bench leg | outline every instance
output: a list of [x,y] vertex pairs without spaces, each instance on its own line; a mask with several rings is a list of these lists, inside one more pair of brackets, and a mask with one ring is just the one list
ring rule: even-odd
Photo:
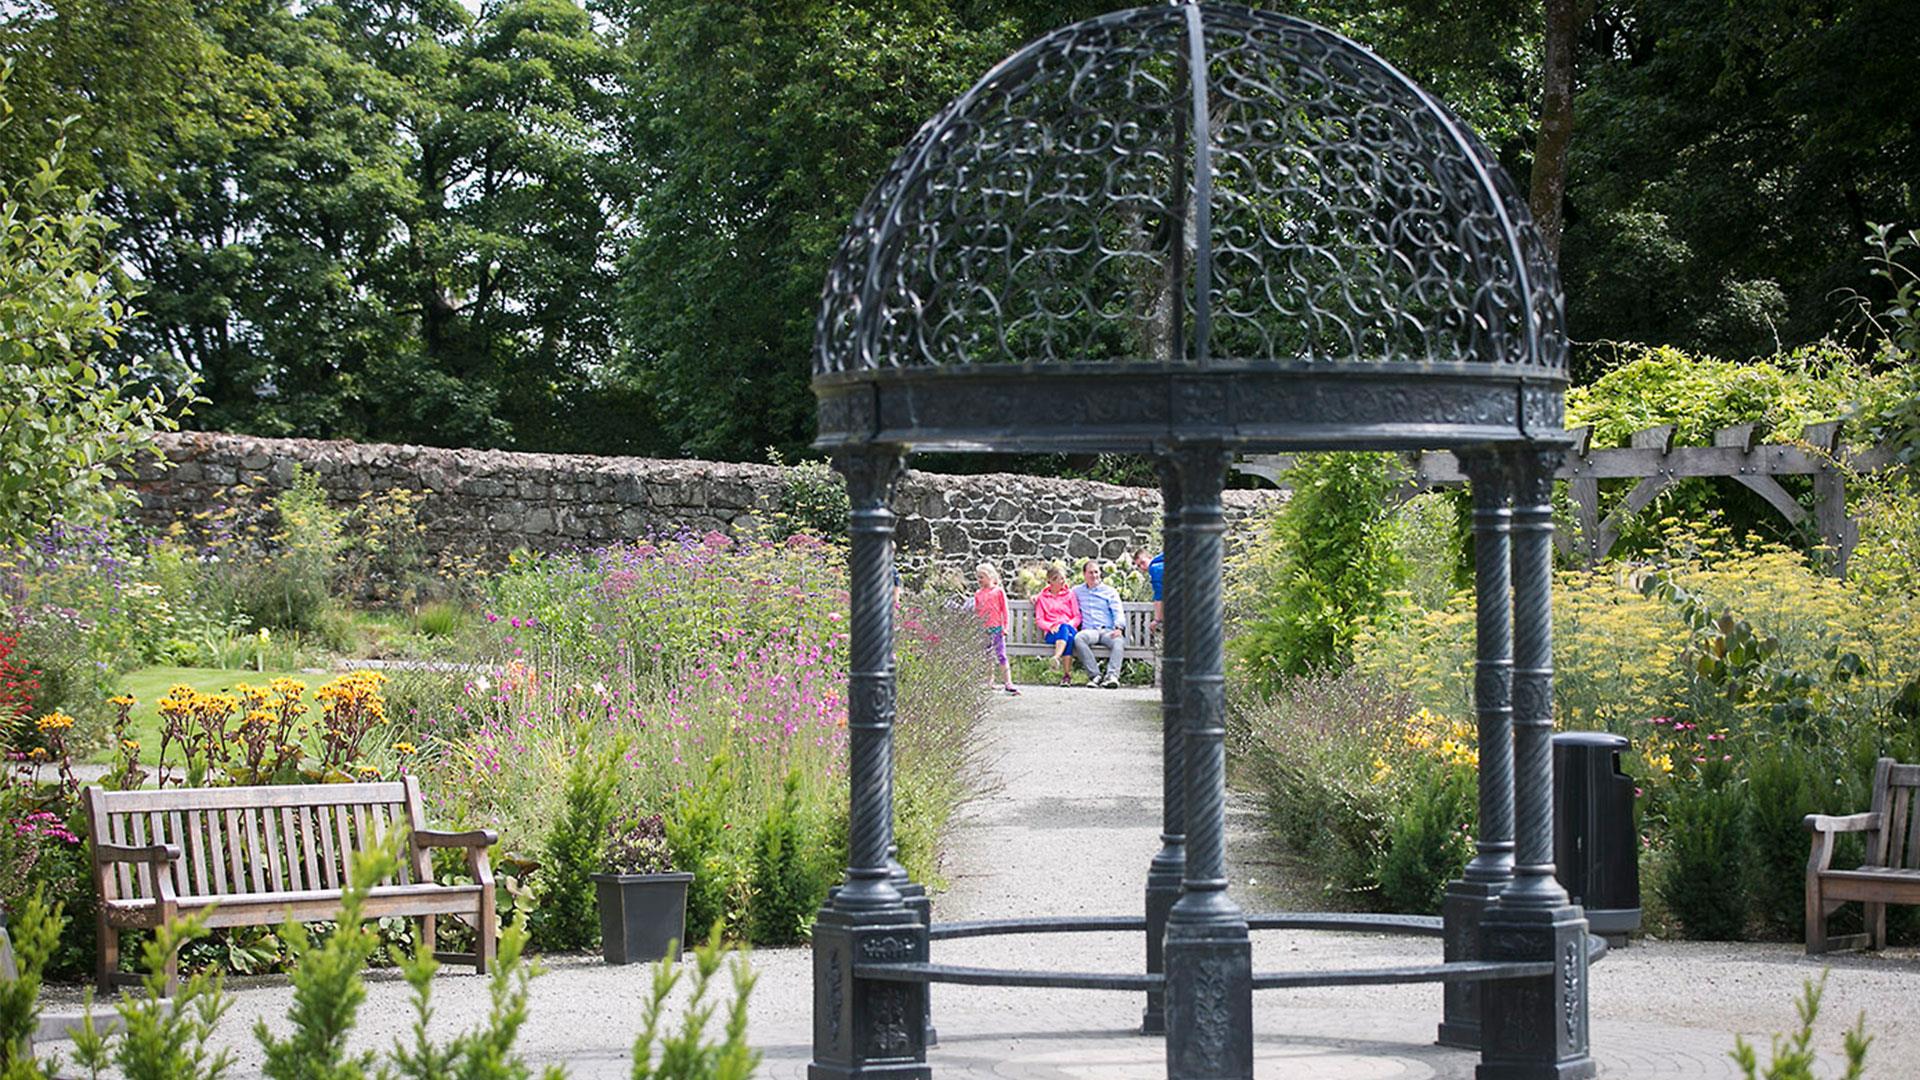
[[418,917],[417,928],[416,953],[431,955],[437,950],[437,916],[429,914]]
[[116,985],[115,975],[119,965],[119,931],[109,925],[103,914],[97,918],[97,976],[98,990],[101,995],[112,995]]
[[178,947],[168,953],[163,965],[163,995],[170,998],[178,993],[180,983],[179,974],[180,961]]
[[1887,923],[1886,918],[1887,904],[1883,902],[1868,902],[1863,904],[1868,948],[1874,950],[1885,950],[1887,939]]
[[491,969],[495,958],[498,927],[494,896],[491,889],[482,889],[481,907],[476,926],[475,959],[475,974],[484,975]]

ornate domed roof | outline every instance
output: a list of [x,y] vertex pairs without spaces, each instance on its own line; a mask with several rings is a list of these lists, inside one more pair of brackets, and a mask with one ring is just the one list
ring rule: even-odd
[[823,447],[882,442],[953,450],[1152,450],[1195,439],[1248,448],[1457,445],[1560,437],[1566,351],[1558,276],[1510,179],[1464,124],[1409,79],[1356,43],[1300,19],[1222,4],[1171,4],[1113,13],[1049,33],[1006,60],[924,126],[863,203],[830,268],[817,327],[814,372]]

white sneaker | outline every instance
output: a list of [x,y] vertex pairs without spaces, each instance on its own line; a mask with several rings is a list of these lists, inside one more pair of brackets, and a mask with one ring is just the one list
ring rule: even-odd
[[1119,688],[1120,682],[1116,674],[1108,674],[1101,684],[1104,688],[1112,689]]

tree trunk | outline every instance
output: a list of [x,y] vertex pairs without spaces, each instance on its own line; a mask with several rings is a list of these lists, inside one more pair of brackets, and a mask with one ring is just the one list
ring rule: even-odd
[[1549,252],[1558,260],[1563,230],[1563,210],[1573,118],[1574,46],[1579,23],[1579,0],[1544,0],[1545,20],[1542,96],[1539,129],[1532,171],[1530,200],[1532,215]]

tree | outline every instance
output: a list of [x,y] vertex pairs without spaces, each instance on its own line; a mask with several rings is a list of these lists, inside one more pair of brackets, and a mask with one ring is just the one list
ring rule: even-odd
[[935,0],[892,0],[870,5],[710,0],[633,0],[617,17],[631,29],[626,148],[643,183],[636,202],[635,235],[621,265],[620,312],[635,369],[643,375],[677,448],[703,457],[757,457],[769,445],[799,452],[811,438],[812,402],[808,389],[813,318],[827,264],[856,205],[916,127],[1014,46],[1018,28],[1008,19]]
[[[122,503],[128,493],[108,483],[118,467],[150,443],[155,430],[172,430],[178,422],[168,409],[183,402],[159,389],[142,389],[142,373],[127,365],[107,365],[101,358],[132,314],[126,305],[131,291],[104,242],[112,224],[95,210],[92,192],[77,193],[64,182],[65,144],[59,136],[31,174],[0,189],[0,546],[22,543],[55,519],[82,520],[103,515]],[[0,132],[11,133],[4,83],[11,68],[0,65]]]
[[1763,0],[1731,5],[1712,0],[1613,0],[1601,4],[1583,30],[1577,107],[1583,126],[1571,153],[1564,263],[1571,330],[1576,338],[1630,340],[1743,357],[1814,341],[1832,331],[1849,288],[1874,297],[1887,295],[1859,258],[1869,222],[1908,224],[1920,219],[1920,191],[1910,181],[1920,170],[1920,71],[1907,44],[1920,34],[1920,7],[1902,0],[1838,0],[1811,6],[1787,0]]

